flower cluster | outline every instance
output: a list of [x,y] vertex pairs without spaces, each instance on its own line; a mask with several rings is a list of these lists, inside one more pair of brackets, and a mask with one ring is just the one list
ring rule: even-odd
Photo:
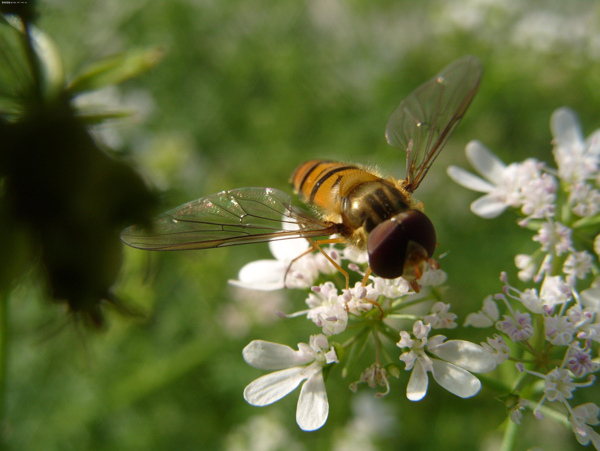
[[[366,350],[374,348],[372,361],[350,385],[350,391],[357,392],[359,384],[364,383],[372,388],[383,387],[374,397],[384,397],[391,391],[390,376],[401,377],[400,361],[404,362],[404,369],[411,372],[405,392],[409,400],[418,401],[426,395],[430,374],[441,387],[462,398],[474,396],[481,389],[481,382],[472,374],[492,371],[496,365],[494,354],[487,347],[461,340],[448,340],[442,335],[429,336],[433,330],[457,328],[456,315],[450,311],[450,305],[440,301],[446,276],[444,272],[430,267],[419,280],[420,293],[413,292],[413,285],[402,278],[390,280],[371,275],[365,280],[366,257],[352,248],[340,249],[332,247],[323,249],[338,265],[348,269],[353,278],[359,279],[352,288],[347,288],[338,270],[320,253],[307,253],[308,243],[302,239],[269,242],[274,259],[255,261],[243,267],[233,285],[247,289],[268,290],[295,288],[308,290],[305,309],[282,316],[291,317],[304,316],[316,326],[318,332],[310,337],[308,344],[300,343],[297,351],[285,345],[256,340],[251,342],[243,351],[245,362],[259,369],[275,371],[257,379],[246,387],[244,395],[247,402],[256,406],[266,406],[286,396],[304,381],[298,401],[296,420],[301,429],[309,431],[322,427],[327,419],[329,408],[325,385],[326,376],[340,362],[347,368],[352,366]],[[370,339],[373,347],[366,346]],[[411,306],[410,314],[404,310]]]
[[[540,245],[533,254],[518,254],[515,259],[519,279],[531,287],[520,290],[511,284],[506,271],[501,274],[502,292],[485,299],[481,310],[468,316],[464,324],[476,327],[494,327],[499,333],[483,345],[494,354],[499,364],[508,359],[516,362],[514,386],[507,388],[508,409],[511,420],[519,425],[524,407],[531,408],[536,417],[562,415],[570,424],[579,443],[600,449],[600,435],[591,427],[600,424],[598,406],[590,402],[571,406],[575,391],[592,386],[596,379],[594,375],[600,368],[598,353],[600,338],[600,282],[598,261],[600,247],[600,129],[584,140],[576,115],[566,107],[553,112],[551,121],[556,169],[533,159],[505,165],[478,141],[470,143],[466,150],[468,160],[485,180],[456,167],[449,167],[448,174],[459,184],[485,194],[470,205],[474,213],[485,218],[496,217],[509,207],[519,209],[523,217],[517,224],[536,231],[532,239]],[[539,400],[527,399],[540,396],[535,390],[541,383],[543,387]]]

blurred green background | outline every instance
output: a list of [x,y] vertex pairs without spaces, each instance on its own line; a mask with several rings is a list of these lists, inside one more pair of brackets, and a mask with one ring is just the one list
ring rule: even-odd
[[[530,233],[515,226],[516,215],[510,211],[492,222],[473,216],[468,205],[478,196],[452,183],[444,172],[449,164],[467,167],[463,149],[470,139],[480,140],[508,163],[531,157],[552,162],[549,123],[552,110],[567,105],[579,112],[586,136],[600,125],[600,9],[598,2],[574,1],[334,1],[105,0],[101,2],[56,0],[40,3],[38,26],[56,42],[69,75],[98,58],[135,47],[162,46],[167,51],[162,63],[142,77],[80,101],[122,105],[137,111],[133,118],[94,129],[97,137],[138,168],[149,184],[160,191],[163,210],[220,190],[249,186],[270,186],[288,191],[288,177],[298,164],[310,158],[327,158],[373,165],[400,178],[404,175],[404,154],[386,145],[383,132],[389,116],[403,97],[452,61],[468,53],[480,57],[484,67],[483,81],[472,106],[417,193],[437,229],[442,268],[449,274],[447,299],[462,322],[468,312],[479,309],[484,296],[500,291],[499,273],[505,269],[516,284],[513,255],[535,250]],[[116,293],[143,316],[137,319],[109,311],[107,332],[97,334],[74,325],[59,307],[46,301],[34,277],[25,275],[10,294],[5,424],[1,431],[8,449],[56,450],[203,449],[247,450],[498,449],[505,413],[494,392],[484,389],[475,399],[461,400],[432,384],[425,400],[412,404],[404,395],[408,372],[392,382],[392,394],[376,402],[365,388],[356,396],[346,388],[353,378],[343,379],[335,369],[327,382],[331,410],[327,424],[318,432],[304,433],[295,425],[296,392],[272,406],[255,409],[242,400],[243,387],[264,372],[247,367],[240,354],[243,347],[254,338],[294,345],[318,330],[304,319],[281,320],[276,310],[291,312],[304,308],[302,292],[243,293],[226,284],[246,262],[270,256],[266,244],[200,252],[153,254],[127,249]],[[549,421],[527,420],[522,427],[517,450],[536,445],[546,450],[578,449],[572,432]],[[464,337],[464,331],[448,331],[448,337]],[[470,331],[475,342],[485,336]]]

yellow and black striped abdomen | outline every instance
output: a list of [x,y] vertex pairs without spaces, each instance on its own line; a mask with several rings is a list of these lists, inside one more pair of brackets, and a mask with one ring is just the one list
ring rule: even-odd
[[310,160],[297,167],[290,180],[294,190],[304,202],[313,204],[332,212],[340,213],[340,201],[357,184],[379,179],[376,175],[370,173],[355,165],[325,160]]

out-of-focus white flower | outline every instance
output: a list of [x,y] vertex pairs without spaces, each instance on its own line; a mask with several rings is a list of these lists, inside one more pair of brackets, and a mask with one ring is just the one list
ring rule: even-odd
[[399,420],[395,414],[392,403],[385,403],[379,402],[371,396],[366,393],[360,393],[352,398],[351,403],[352,418],[346,424],[343,429],[336,431],[334,441],[330,449],[333,451],[349,451],[353,450],[368,451],[375,451],[381,449],[380,443],[384,437],[390,436],[397,426]]
[[525,254],[517,254],[515,257],[515,266],[520,270],[518,273],[518,278],[522,281],[528,281],[533,279],[536,274],[537,268],[535,260],[532,256]]
[[493,326],[495,322],[499,319],[499,310],[491,295],[485,298],[483,302],[483,309],[476,313],[470,313],[467,317],[464,323],[464,326],[472,326],[478,328],[484,328]]
[[423,287],[432,286],[430,287],[435,287],[439,286],[443,284],[447,281],[447,275],[444,271],[440,269],[429,268],[425,270],[422,276],[419,280],[419,284]]
[[570,187],[570,190],[568,202],[573,213],[581,217],[595,216],[600,210],[600,190],[593,188],[589,183],[576,183]]
[[556,305],[560,305],[566,303],[571,299],[572,293],[571,288],[568,284],[564,282],[561,276],[546,276],[543,281],[540,293],[540,298],[547,312],[551,311]]
[[589,309],[593,312],[600,317],[600,277],[599,275],[588,289],[581,291],[580,295],[581,301],[583,306]]
[[580,183],[593,178],[598,170],[600,161],[600,130],[597,130],[585,141],[577,116],[571,109],[565,107],[557,109],[552,115],[550,123],[553,136],[553,142],[555,146],[553,151],[558,170],[559,177],[564,181],[570,184]]
[[375,395],[376,398],[387,396],[390,391],[390,386],[386,369],[379,364],[375,363],[364,370],[361,374],[359,380],[350,384],[350,390],[356,393],[359,383],[366,383],[371,388],[375,388],[378,386],[385,387],[384,392],[377,392]]
[[573,430],[579,443],[584,446],[588,445],[591,441],[595,449],[600,449],[600,434],[594,431],[591,426],[597,426],[600,422],[599,417],[600,409],[595,403],[585,403],[572,409],[572,412],[569,419]]
[[284,397],[306,380],[302,387],[297,406],[296,420],[301,429],[309,431],[318,429],[324,425],[328,416],[329,406],[322,372],[324,367],[331,363],[337,362],[335,351],[329,345],[326,337],[322,335],[316,335],[310,337],[310,344],[300,343],[297,352],[287,346],[275,343],[258,340],[253,341],[244,348],[243,355],[246,362],[256,368],[268,370],[279,370],[256,379],[244,389],[244,397],[249,404],[256,406],[265,406],[277,401]]
[[591,270],[592,266],[592,258],[590,254],[586,251],[572,253],[568,256],[563,265],[563,272],[568,275],[578,279],[584,279]]
[[537,235],[533,237],[533,240],[540,243],[543,251],[547,252],[549,251],[554,253],[559,256],[567,252],[572,249],[572,230],[568,227],[558,222],[545,222],[539,230]]
[[398,347],[410,349],[399,357],[405,363],[407,371],[412,371],[407,388],[407,398],[413,401],[421,400],[426,394],[428,386],[428,378],[427,373],[431,372],[435,381],[447,390],[456,395],[463,398],[474,396],[481,389],[481,382],[470,372],[481,373],[492,371],[496,366],[496,361],[492,355],[480,345],[461,340],[452,340],[444,342],[446,337],[438,335],[429,339],[428,335],[431,329],[431,325],[424,325],[421,320],[414,322],[413,329],[414,340],[405,330],[400,332],[400,340],[397,344]]

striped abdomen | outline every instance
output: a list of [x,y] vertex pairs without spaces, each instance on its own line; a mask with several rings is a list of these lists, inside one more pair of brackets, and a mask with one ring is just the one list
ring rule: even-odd
[[296,193],[306,202],[320,207],[332,215],[331,220],[339,220],[343,225],[341,233],[359,247],[364,248],[368,234],[381,222],[411,208],[409,196],[393,181],[384,179],[357,166],[322,160],[311,160],[300,165],[292,175],[291,182]]

